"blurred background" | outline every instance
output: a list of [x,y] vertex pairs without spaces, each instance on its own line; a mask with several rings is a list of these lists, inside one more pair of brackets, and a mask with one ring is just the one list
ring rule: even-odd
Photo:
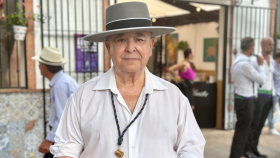
[[[105,30],[105,12],[107,7],[113,4],[132,1],[136,0],[0,0],[0,158],[43,157],[38,151],[39,145],[48,131],[48,125],[47,120],[50,106],[49,87],[49,82],[41,76],[37,63],[31,60],[32,56],[39,55],[44,46],[56,47],[62,51],[64,57],[70,62],[63,67],[64,71],[75,79],[80,85],[94,77],[104,73],[113,66],[103,43],[86,42],[82,40],[83,36]],[[147,66],[152,73],[166,80],[171,81],[172,77],[167,71],[168,67],[179,62],[184,59],[183,50],[187,48],[193,48],[195,56],[193,62],[196,67],[196,73],[194,87],[194,98],[196,105],[194,112],[196,119],[206,138],[207,143],[205,153],[206,158],[228,157],[234,128],[236,120],[234,110],[234,89],[230,77],[229,70],[233,61],[240,52],[240,42],[243,37],[249,36],[255,38],[255,55],[261,51],[260,42],[263,37],[274,37],[275,46],[274,55],[280,48],[280,27],[279,22],[280,0],[137,0],[146,3],[149,9],[153,26],[174,26],[178,30],[170,34],[156,37],[156,41],[152,55]],[[280,143],[280,137],[265,135],[261,139],[261,151],[265,150],[269,152],[271,157],[280,157],[280,151],[276,150]],[[24,17],[31,17],[26,24],[21,22],[21,18],[14,13]],[[279,109],[275,116],[280,123],[280,114]],[[265,134],[268,129],[264,129]]]

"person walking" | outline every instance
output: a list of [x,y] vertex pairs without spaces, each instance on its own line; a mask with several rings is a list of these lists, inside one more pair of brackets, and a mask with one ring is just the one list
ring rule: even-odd
[[[192,91],[193,87],[192,84],[195,77],[195,67],[193,63],[190,61],[193,59],[194,55],[194,53],[192,49],[188,48],[184,51],[184,55],[185,59],[179,63],[172,66],[167,70],[169,71],[174,78],[175,79],[178,86],[178,87],[181,91],[188,99],[190,103],[192,110],[194,110],[195,106],[193,97],[193,93]],[[178,71],[179,77],[176,75],[176,71]]]
[[77,91],[70,96],[60,122],[56,135],[55,144],[50,148],[55,157],[68,158],[73,157],[86,158],[91,157],[114,158],[161,158],[165,157],[172,158],[203,158],[203,153],[205,144],[205,140],[192,112],[190,105],[187,99],[179,90],[176,86],[150,73],[146,67],[147,62],[152,54],[152,50],[155,41],[154,36],[170,33],[177,29],[171,27],[153,26],[149,14],[148,7],[145,3],[139,2],[128,2],[112,5],[106,9],[106,31],[93,34],[84,37],[84,40],[94,42],[104,42],[113,63],[113,67],[104,74],[94,78],[79,87]]
[[274,62],[274,72],[273,76],[275,92],[275,95],[273,99],[273,106],[270,111],[268,117],[268,119],[269,133],[273,135],[280,136],[280,133],[275,129],[275,125],[276,121],[274,117],[274,112],[276,112],[277,107],[275,106],[279,106],[280,100],[280,53],[278,53],[275,55]]
[[68,98],[78,87],[77,82],[71,77],[63,72],[62,65],[67,63],[66,59],[62,58],[62,54],[58,49],[51,47],[44,47],[40,56],[35,56],[31,58],[39,62],[39,68],[42,76],[43,76],[50,80],[49,86],[50,86],[51,105],[50,110],[49,118],[50,132],[41,144],[38,151],[42,153],[45,153],[44,158],[53,158],[53,156],[49,150],[50,146],[55,142],[54,138],[60,119]]
[[235,59],[231,68],[231,75],[235,90],[234,108],[236,113],[237,121],[235,126],[235,130],[232,142],[231,149],[230,158],[244,158],[246,155],[246,158],[249,154],[251,158],[257,157],[252,153],[246,153],[245,150],[246,144],[248,140],[248,136],[251,128],[251,124],[253,119],[254,113],[254,106],[255,108],[254,101],[254,83],[264,84],[265,76],[262,57],[257,56],[258,69],[256,70],[253,66],[250,61],[250,56],[252,56],[254,51],[255,44],[253,38],[249,37],[246,37],[241,40],[241,47],[242,53],[240,53],[236,59]]

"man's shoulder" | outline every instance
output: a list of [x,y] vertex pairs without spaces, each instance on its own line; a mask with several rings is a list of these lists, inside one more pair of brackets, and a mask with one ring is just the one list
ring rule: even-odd
[[177,86],[170,82],[166,80],[154,75],[155,74],[150,73],[152,78],[153,78],[153,82],[158,82],[162,84],[162,85],[166,87],[166,91],[169,92],[173,93],[176,92],[180,92],[179,88]]
[[84,83],[80,86],[79,87],[75,92],[75,95],[79,94],[79,95],[83,94],[87,94],[89,92],[93,91],[93,89],[97,84],[100,80],[104,74],[100,75],[96,77],[92,78],[92,79]]
[[75,84],[78,85],[78,84],[74,78],[65,73],[64,72],[62,76],[61,74],[61,76],[57,81],[58,84],[55,84],[55,87],[59,87],[65,85],[71,84]]

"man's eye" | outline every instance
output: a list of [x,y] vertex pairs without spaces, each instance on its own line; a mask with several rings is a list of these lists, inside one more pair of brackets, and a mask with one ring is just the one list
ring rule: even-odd
[[137,39],[137,41],[143,41],[143,39]]
[[119,39],[118,42],[124,42],[126,40],[122,39]]

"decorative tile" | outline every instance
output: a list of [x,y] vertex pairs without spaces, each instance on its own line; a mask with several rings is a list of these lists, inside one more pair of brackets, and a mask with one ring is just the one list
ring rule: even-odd
[[11,136],[10,138],[11,150],[13,151],[17,151],[21,150],[22,152],[24,149],[24,145],[25,147],[24,142],[24,135],[17,135],[15,136]]
[[27,93],[25,97],[25,100],[30,102],[31,105],[33,105],[33,102],[38,100],[42,100],[40,96],[43,94],[41,92],[37,92],[35,93]]
[[23,121],[16,121],[14,122],[9,122],[8,127],[8,131],[9,135],[13,136],[14,134],[14,136],[19,135],[24,135],[25,126],[24,128],[25,122]]
[[9,154],[4,152],[0,152],[0,158],[10,158]]
[[22,149],[18,149],[16,150],[10,151],[10,154],[9,154],[11,158],[23,158],[23,156],[24,150]]
[[7,94],[0,94],[0,107],[3,108],[1,107],[6,107],[6,104],[8,104],[8,99]]
[[25,96],[24,98],[25,94],[26,93],[13,93],[9,95],[8,94],[9,105],[13,107],[13,108],[17,108],[22,106],[23,103],[24,105]]
[[0,124],[7,124],[9,120],[10,116],[10,109],[9,111],[7,107],[2,107],[4,108],[0,108]]
[[24,111],[24,117],[28,120],[34,120],[38,119],[39,115],[39,112],[38,107],[34,106],[28,106]]
[[25,135],[25,140],[24,138],[25,146],[25,151],[29,151],[27,152],[33,151],[37,151],[41,142],[41,140],[39,140],[37,135],[32,133],[28,133],[26,134]]
[[[10,149],[10,138],[8,137],[0,137],[0,151],[9,151]],[[1,158],[1,155],[0,157]]]
[[23,111],[22,109],[18,108],[14,108],[13,110],[12,108],[11,115],[12,116],[10,120],[10,121],[14,121],[27,120],[22,116],[24,116]]
[[7,136],[8,132],[7,131],[7,125],[0,125],[0,136]]

